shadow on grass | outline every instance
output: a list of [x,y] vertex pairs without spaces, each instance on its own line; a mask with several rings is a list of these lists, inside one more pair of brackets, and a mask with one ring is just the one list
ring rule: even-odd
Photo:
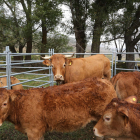
[[[93,124],[94,126],[93,122],[92,122],[88,124],[85,128],[77,130],[77,131],[66,133],[53,132],[49,132],[45,133],[44,138],[45,136],[45,140],[94,140],[93,135]],[[4,122],[2,126],[0,128],[0,140],[26,140],[29,138],[23,134],[16,130],[15,131],[14,125],[8,122]]]

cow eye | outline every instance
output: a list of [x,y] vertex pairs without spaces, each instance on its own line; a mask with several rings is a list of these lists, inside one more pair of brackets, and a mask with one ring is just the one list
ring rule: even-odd
[[111,118],[107,117],[106,116],[105,121],[110,121],[110,119]]
[[6,106],[8,104],[5,103],[2,105]]
[[2,107],[5,107],[7,104],[8,103],[3,103]]
[[64,63],[63,67],[65,67],[67,65]]

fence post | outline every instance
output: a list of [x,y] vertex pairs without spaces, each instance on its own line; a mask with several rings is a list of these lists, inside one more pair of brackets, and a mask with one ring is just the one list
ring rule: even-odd
[[[52,67],[50,71],[51,71],[51,86],[53,86],[55,84],[53,83],[54,79],[52,69]],[[51,49],[51,55],[55,54],[54,53],[54,49]]]
[[114,57],[114,51],[112,51],[112,68],[111,75],[111,79],[113,76],[113,69]]
[[115,51],[115,63],[114,74],[115,77],[116,73],[116,61],[117,57],[116,59],[117,53],[117,51]]
[[[51,81],[50,84],[50,86],[53,86],[53,74],[51,66],[49,66],[49,73],[50,77],[49,75],[49,81]],[[52,56],[53,54],[53,49],[49,49],[49,56]]]
[[9,47],[10,46],[6,46],[6,52],[5,50],[6,56],[6,72],[7,80],[7,84],[8,88],[6,89],[11,89],[11,81],[10,77],[11,73],[11,59],[10,52],[11,54]]

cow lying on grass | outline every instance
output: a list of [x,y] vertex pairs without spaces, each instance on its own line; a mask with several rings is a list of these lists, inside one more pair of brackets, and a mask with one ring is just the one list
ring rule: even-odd
[[82,127],[86,126],[86,124],[92,121],[97,121],[101,117],[102,113],[106,106],[112,99],[117,97],[114,89],[111,83],[107,80],[103,79],[94,78],[92,79],[87,79],[82,81],[70,83],[64,85],[56,86],[45,88],[37,88],[26,90],[12,90],[0,89],[0,126],[6,120],[12,122],[15,126],[15,128],[23,133],[27,134],[29,140],[43,140],[43,134],[47,131],[53,131],[66,132],[73,131]]
[[[4,87],[7,86],[7,77],[4,77],[0,78],[0,87]],[[21,83],[20,82],[16,77],[11,76],[10,78],[11,82],[11,84]],[[22,84],[18,84],[20,85],[15,85],[11,87],[12,89],[16,90],[23,89],[23,88]]]
[[140,100],[140,72],[134,71],[136,72],[121,72],[116,75],[111,79],[111,83],[112,83],[116,91],[116,93],[118,97],[118,98],[123,99],[127,98],[128,97],[133,95],[137,96],[139,102]]
[[140,140],[140,104],[135,102],[137,102],[137,100],[135,96],[132,96],[127,99],[128,100],[121,101],[120,99],[116,98],[111,101],[107,106],[101,118],[98,122],[93,129],[95,135],[101,137],[111,137],[118,138],[116,137],[128,138],[132,138],[135,140]]
[[99,54],[84,58],[75,58],[67,59],[67,58],[72,56],[70,55],[68,55],[57,54],[47,57],[41,57],[44,59],[43,64],[48,66],[52,66],[52,70],[54,75],[54,80],[60,83],[60,82],[67,83],[79,81],[87,78],[96,77],[102,78],[110,80],[111,74],[110,61],[105,55],[101,54]]

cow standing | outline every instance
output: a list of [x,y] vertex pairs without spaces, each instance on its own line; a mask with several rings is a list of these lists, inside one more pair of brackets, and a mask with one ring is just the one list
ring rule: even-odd
[[111,79],[111,83],[113,84],[115,91],[116,89],[116,93],[118,97],[118,98],[123,99],[127,98],[128,97],[133,95],[137,96],[139,102],[140,100],[140,72],[136,71],[134,72],[121,72],[116,75]]
[[27,134],[29,140],[43,140],[43,134],[47,131],[52,131],[67,132],[76,130],[82,127],[86,126],[86,124],[92,121],[98,121],[102,114],[106,106],[112,99],[117,97],[114,89],[112,85],[108,80],[104,79],[93,78],[91,79],[87,79],[82,81],[70,83],[62,85],[45,88],[37,88],[26,90],[12,90],[0,89],[0,126],[6,120],[12,122],[15,126],[15,128],[23,133]]
[[130,138],[136,140],[140,140],[140,104],[135,102],[137,102],[137,101],[136,97],[131,96],[128,100],[121,101],[120,99],[116,98],[111,101],[107,106],[101,118],[98,122],[93,129],[95,135],[99,137],[112,137],[116,138],[121,137],[123,140],[124,138],[128,139]]
[[99,54],[84,58],[76,58],[66,59],[73,56],[69,55],[56,54],[49,57],[41,57],[44,59],[43,64],[48,66],[52,66],[52,70],[54,75],[54,80],[58,82],[65,83],[74,82],[88,78],[95,77],[97,77],[105,79],[110,80],[111,74],[110,61],[105,55],[101,54]]

